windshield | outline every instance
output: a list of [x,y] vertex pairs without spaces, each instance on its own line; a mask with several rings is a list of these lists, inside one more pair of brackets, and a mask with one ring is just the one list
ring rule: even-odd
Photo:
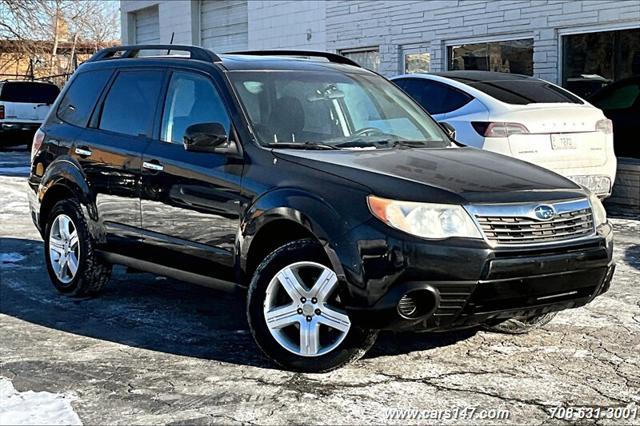
[[342,73],[327,71],[270,71],[266,72],[254,71],[236,71],[230,73],[230,78],[247,112],[260,143],[270,147],[321,149],[359,148],[368,149],[402,146],[438,148],[451,146],[451,142],[438,125],[404,93],[386,80],[376,75],[361,73]]

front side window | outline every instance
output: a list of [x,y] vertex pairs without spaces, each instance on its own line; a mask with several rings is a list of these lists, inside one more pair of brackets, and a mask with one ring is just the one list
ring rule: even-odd
[[521,39],[517,40],[464,44],[451,46],[448,47],[448,70],[479,70],[511,73],[529,75],[533,75],[533,39]]
[[193,124],[212,123],[221,123],[228,135],[230,128],[230,119],[223,103],[217,91],[209,79],[198,74],[183,72],[175,72],[172,76],[165,101],[162,124],[161,140],[174,143],[182,143],[187,128]]
[[57,114],[58,118],[68,123],[76,126],[85,127],[93,110],[95,104],[111,74],[111,70],[87,71],[79,74],[72,80],[71,85],[64,95],[58,107]]
[[123,71],[118,74],[104,102],[99,128],[105,130],[133,136],[150,136],[152,123],[162,85],[163,71],[140,71]]
[[473,99],[470,95],[461,92],[442,83],[416,78],[408,78],[394,81],[398,85],[431,114],[441,114],[454,111],[465,105]]
[[381,77],[367,73],[342,73],[327,71],[273,71],[267,72],[237,71],[230,73],[231,81],[240,98],[261,143],[274,146],[281,144],[323,145],[336,148],[385,147],[396,143],[411,142],[423,147],[448,147],[451,143],[436,123],[415,104],[412,100],[394,85]]

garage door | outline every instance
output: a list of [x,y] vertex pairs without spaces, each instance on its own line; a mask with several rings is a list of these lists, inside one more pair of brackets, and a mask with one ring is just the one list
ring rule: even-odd
[[202,46],[206,47],[216,52],[227,52],[237,50],[245,50],[248,46],[248,22],[247,1],[227,0],[222,1],[218,0],[204,0],[201,4],[201,38]]
[[135,12],[135,42],[138,44],[160,43],[159,26],[159,17],[158,8],[156,5],[155,7],[151,7]]

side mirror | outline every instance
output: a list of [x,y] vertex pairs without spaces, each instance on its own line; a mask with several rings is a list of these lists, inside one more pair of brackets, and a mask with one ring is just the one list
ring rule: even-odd
[[441,127],[453,141],[456,137],[456,129],[450,124],[446,122],[438,122],[438,123]]
[[199,123],[191,125],[186,129],[183,141],[185,150],[195,152],[220,152],[226,148],[228,148],[229,140],[225,129],[221,123]]

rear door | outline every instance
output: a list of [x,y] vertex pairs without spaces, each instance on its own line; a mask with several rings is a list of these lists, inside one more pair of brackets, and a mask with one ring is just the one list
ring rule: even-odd
[[106,232],[110,250],[129,256],[135,256],[141,223],[139,192],[142,154],[149,144],[159,97],[165,75],[165,71],[153,69],[124,69],[115,72],[92,117],[89,127],[80,134],[71,150],[72,155],[81,163],[91,186],[100,189],[96,194],[96,203],[100,220]]
[[159,140],[154,140],[144,152],[141,197],[143,230],[146,246],[141,254],[153,262],[161,259],[165,266],[211,276],[229,281],[233,280],[235,240],[240,221],[242,158],[237,155],[219,153],[186,151],[183,144],[184,131],[191,125],[201,123],[220,123],[229,135],[233,134],[230,117],[218,85],[207,75],[192,71],[175,70],[170,77],[161,118]]

